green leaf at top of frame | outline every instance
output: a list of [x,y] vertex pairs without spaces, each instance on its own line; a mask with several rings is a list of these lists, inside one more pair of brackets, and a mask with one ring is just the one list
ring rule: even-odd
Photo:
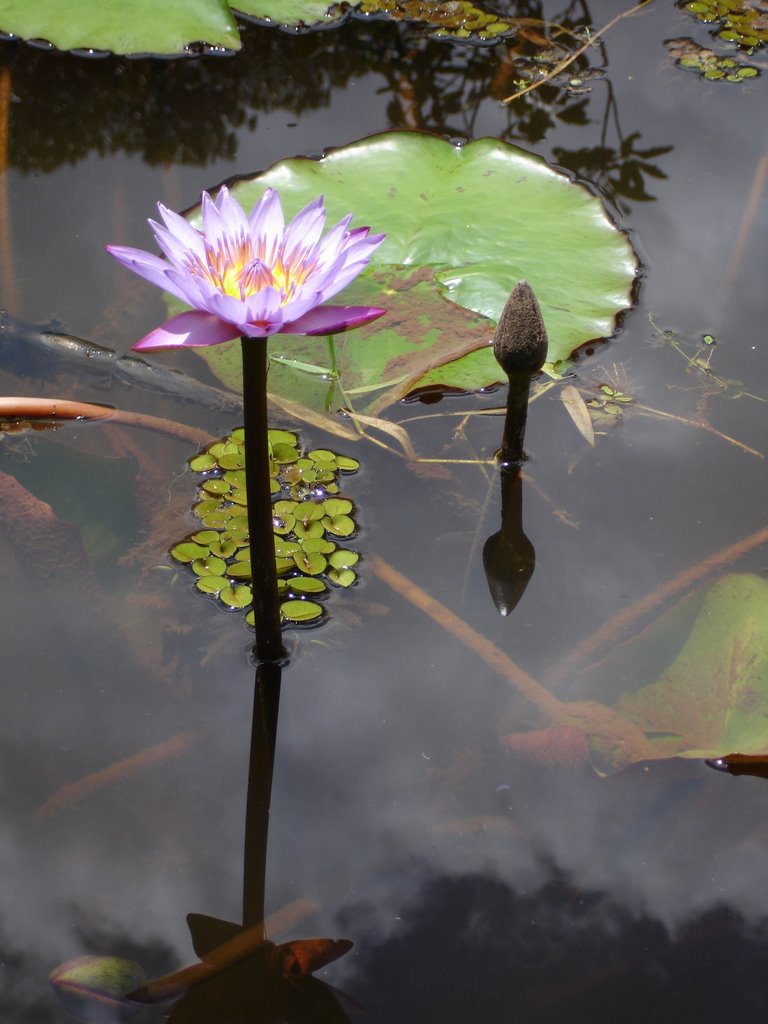
[[238,28],[227,0],[125,0],[70,0],[66,3],[56,0],[0,0],[0,31],[28,39],[42,39],[62,50],[101,50],[121,54],[183,54],[191,44],[201,43],[238,51],[241,45]]
[[[238,181],[232,191],[248,211],[269,186],[277,189],[289,217],[321,193],[325,196],[329,226],[353,210],[353,225],[365,224],[387,234],[366,272],[339,295],[337,302],[384,305],[390,314],[335,340],[343,387],[358,392],[356,407],[378,411],[420,385],[428,373],[430,382],[475,389],[500,381],[500,372],[488,344],[506,300],[519,280],[527,279],[539,299],[549,336],[549,362],[560,363],[582,344],[612,335],[620,313],[630,306],[639,262],[627,238],[612,222],[599,198],[537,156],[497,139],[480,139],[460,147],[428,133],[395,131],[372,136],[331,152],[320,159],[294,158],[279,162],[254,178]],[[319,410],[326,400],[328,384],[276,363],[270,375],[270,389],[295,400]],[[231,344],[196,350],[227,386],[240,388],[239,351]],[[324,340],[276,335],[270,342],[271,353],[317,363],[325,356]],[[199,225],[199,210],[190,217]]]

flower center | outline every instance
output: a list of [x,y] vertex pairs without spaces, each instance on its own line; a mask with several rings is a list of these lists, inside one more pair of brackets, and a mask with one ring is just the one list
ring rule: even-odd
[[283,243],[270,245],[268,252],[265,240],[248,236],[233,237],[225,236],[220,239],[215,247],[205,240],[205,261],[196,256],[190,259],[188,266],[192,274],[205,278],[222,293],[244,300],[268,287],[274,288],[280,294],[280,305],[284,306],[291,301],[316,268],[315,260],[310,259],[299,247],[289,254],[285,253]]

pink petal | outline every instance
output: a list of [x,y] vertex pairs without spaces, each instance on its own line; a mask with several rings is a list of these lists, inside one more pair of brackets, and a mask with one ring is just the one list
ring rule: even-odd
[[339,333],[368,323],[382,316],[387,310],[378,307],[356,306],[318,306],[297,319],[283,326],[280,333],[289,333],[307,335],[322,335]]
[[236,326],[225,322],[214,315],[195,310],[178,314],[150,333],[133,346],[134,350],[143,351],[182,347],[198,347],[215,345],[237,338],[240,333]]

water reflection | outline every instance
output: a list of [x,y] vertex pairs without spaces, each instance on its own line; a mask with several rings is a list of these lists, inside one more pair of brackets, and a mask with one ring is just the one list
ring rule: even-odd
[[487,539],[483,549],[483,564],[494,604],[502,616],[507,616],[517,607],[535,570],[535,549],[523,530],[523,478],[521,465],[500,466],[501,504],[501,529]]
[[[130,999],[151,1004],[177,999],[169,1015],[170,1024],[208,1024],[215,1020],[225,1024],[268,1024],[285,1020],[295,1024],[343,1024],[349,1019],[341,1001],[352,1001],[312,976],[313,972],[344,955],[352,946],[351,940],[301,939],[275,945],[267,936],[268,925],[265,919],[265,888],[268,833],[282,673],[277,664],[259,664],[256,672],[247,795],[243,882],[243,920],[241,925],[199,914],[188,914],[187,921],[199,963],[152,981],[130,995]],[[283,927],[290,914],[282,913]]]
[[[11,98],[7,166],[26,172],[45,172],[82,161],[90,154],[138,154],[147,166],[196,165],[235,161],[243,138],[259,129],[260,120],[282,110],[297,117],[330,106],[349,84],[366,76],[384,79],[389,127],[424,129],[467,140],[483,133],[484,110],[509,94],[521,74],[537,74],[562,52],[563,40],[575,48],[586,25],[596,24],[586,5],[570,5],[543,18],[541,3],[530,0],[510,12],[522,21],[520,33],[512,43],[480,48],[428,39],[405,23],[355,19],[334,30],[291,36],[251,24],[243,33],[245,48],[239,57],[201,57],[172,60],[85,59],[8,42],[0,43],[0,62],[10,70]],[[536,146],[559,125],[576,127],[602,123],[599,145],[557,149],[556,160],[569,170],[635,201],[651,199],[645,181],[665,177],[655,162],[672,148],[661,144],[638,148],[639,132],[623,133],[613,88],[607,83],[603,111],[593,110],[601,95],[570,85],[576,74],[589,77],[588,60],[582,55],[565,78],[536,90],[503,109],[504,125],[495,125],[492,133],[503,139]],[[596,52],[607,67],[608,52],[602,43]],[[618,139],[610,143],[611,125]]]

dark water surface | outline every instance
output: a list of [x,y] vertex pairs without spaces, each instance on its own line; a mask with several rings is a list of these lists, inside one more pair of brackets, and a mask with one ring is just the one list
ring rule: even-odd
[[[481,560],[484,541],[500,527],[496,468],[472,463],[498,448],[502,417],[473,415],[503,405],[504,391],[394,409],[424,458],[460,460],[414,466],[365,440],[353,445],[296,423],[307,442],[354,454],[363,469],[344,484],[359,511],[358,551],[381,557],[539,679],[607,619],[681,571],[766,525],[765,459],[765,403],[712,390],[659,333],[670,329],[691,356],[703,333],[716,335],[713,370],[767,397],[765,314],[768,208],[756,182],[768,143],[764,80],[742,85],[708,83],[673,66],[662,40],[699,32],[691,17],[664,0],[645,12],[617,26],[605,39],[606,78],[584,96],[530,100],[520,116],[491,96],[500,53],[423,40],[390,25],[352,22],[336,30],[297,37],[253,26],[239,57],[169,61],[87,60],[5,43],[0,55],[12,87],[7,178],[12,247],[0,285],[0,301],[14,316],[108,345],[122,354],[163,316],[162,299],[103,255],[106,242],[149,247],[146,220],[158,199],[181,210],[222,180],[393,127],[418,127],[461,138],[499,135],[597,183],[645,263],[637,303],[614,340],[579,357],[577,384],[613,383],[648,407],[709,424],[739,444],[695,426],[629,411],[588,448],[553,390],[530,407],[524,497],[526,531],[537,552],[536,572],[516,612],[502,620],[491,602]],[[326,975],[366,1007],[366,1021],[709,1022],[768,1010],[768,783],[716,773],[697,760],[641,764],[604,779],[588,766],[538,766],[507,751],[499,737],[541,724],[529,704],[456,635],[425,616],[363,563],[358,587],[333,596],[326,626],[288,634],[293,656],[282,687],[266,887],[267,912],[305,900],[292,934],[346,936],[356,944]],[[254,675],[242,620],[207,604],[165,557],[166,547],[189,531],[194,481],[184,467],[195,445],[127,428],[94,426],[2,435],[0,466],[72,528],[55,555],[25,537],[22,519],[3,501],[0,828],[0,1005],[9,1021],[64,1020],[45,983],[52,966],[82,953],[131,955],[155,975],[194,960],[184,917],[191,911],[240,921],[245,803]],[[2,392],[100,401],[186,423],[217,438],[238,424],[238,416],[91,377],[87,367],[39,359],[0,340]],[[654,152],[639,189],[611,169],[623,145]],[[203,364],[190,352],[157,358],[210,382]],[[602,26],[618,9],[608,0],[588,4],[592,25]],[[757,548],[735,568],[764,574],[766,552]],[[561,683],[560,696],[581,695],[576,675]],[[554,19],[566,5],[543,3],[541,16]]]

